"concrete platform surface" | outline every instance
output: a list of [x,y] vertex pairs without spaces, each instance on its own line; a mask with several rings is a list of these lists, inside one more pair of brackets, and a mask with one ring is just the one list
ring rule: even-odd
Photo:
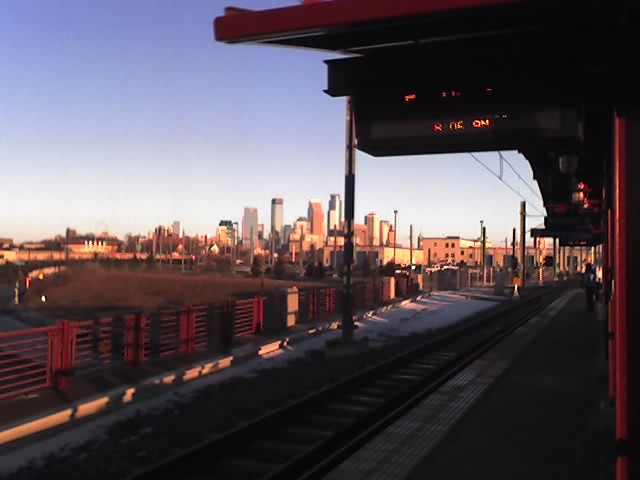
[[583,291],[574,291],[559,300],[466,368],[326,476],[328,480],[424,479],[443,480],[540,480],[603,480],[614,479],[614,428],[612,410],[608,407],[607,374],[603,315],[586,312]]
[[496,480],[559,479],[603,480],[615,478],[613,419],[608,410],[601,407],[607,403],[607,371],[602,320],[598,320],[596,313],[587,313],[583,293],[579,291],[545,328],[534,342],[466,415],[461,423],[406,478],[413,480],[429,478],[454,480],[471,478]]

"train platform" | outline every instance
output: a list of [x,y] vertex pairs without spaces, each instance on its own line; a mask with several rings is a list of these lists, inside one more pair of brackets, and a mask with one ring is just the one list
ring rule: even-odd
[[605,316],[602,311],[587,313],[582,290],[573,290],[450,380],[435,394],[428,397],[326,476],[327,480],[390,479],[422,480],[426,478],[454,480],[479,479],[503,480],[522,479],[615,479],[614,454],[614,417],[608,401],[608,380],[605,335]]

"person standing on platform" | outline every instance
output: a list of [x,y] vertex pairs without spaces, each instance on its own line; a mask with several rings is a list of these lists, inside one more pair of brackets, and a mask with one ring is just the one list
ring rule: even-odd
[[597,287],[597,281],[595,273],[591,263],[586,263],[585,270],[582,281],[582,285],[585,290],[587,302],[587,311],[593,311],[594,308],[595,298]]

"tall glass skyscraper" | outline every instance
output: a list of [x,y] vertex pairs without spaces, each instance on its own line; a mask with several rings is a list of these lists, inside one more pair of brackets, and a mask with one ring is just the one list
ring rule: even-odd
[[272,199],[271,204],[271,231],[281,238],[283,233],[283,199],[277,197]]
[[258,217],[257,208],[245,207],[244,212],[242,223],[242,239],[244,244],[249,244],[251,237],[251,232],[253,232],[253,241],[255,246],[257,244],[258,234]]
[[327,219],[327,230],[328,232],[334,229],[334,228],[341,229],[342,225],[342,202],[339,194],[331,194],[330,196],[328,212]]

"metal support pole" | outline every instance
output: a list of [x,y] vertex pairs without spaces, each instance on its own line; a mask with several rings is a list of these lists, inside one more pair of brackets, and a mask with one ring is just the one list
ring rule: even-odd
[[302,271],[304,264],[303,246],[304,238],[304,231],[302,226],[300,227],[299,250],[300,250],[298,254],[299,256],[299,266]]
[[[575,256],[575,252],[574,247],[568,247],[568,268],[569,272],[573,275],[576,273],[577,263],[577,257]],[[574,263],[574,259],[575,257],[576,261]]]
[[483,280],[484,278],[485,260],[484,243],[483,239],[484,233],[484,225],[483,227],[484,221],[480,219],[480,257],[479,261],[480,269],[480,273],[482,274]]
[[353,313],[353,296],[352,273],[354,258],[354,248],[355,180],[356,156],[356,142],[355,121],[353,109],[353,98],[347,97],[346,120],[345,185],[345,220],[344,243],[344,261],[345,273],[343,281],[343,305],[342,328],[342,340],[347,341],[352,341],[354,336]]
[[534,257],[533,265],[533,269],[535,273],[536,268],[536,264],[539,257],[539,239],[538,237],[534,237],[533,242],[534,243],[533,248],[533,259]]
[[637,407],[640,403],[640,350],[636,348],[640,341],[640,304],[635,297],[640,289],[640,277],[637,272],[637,267],[640,263],[640,252],[633,244],[640,234],[640,226],[637,221],[636,205],[640,202],[640,190],[635,186],[640,176],[640,113],[633,112],[623,116],[617,116],[615,122],[615,174],[614,179],[615,200],[614,204],[615,258],[613,300],[615,306],[616,380],[616,410],[617,478],[621,480],[640,478],[640,412]]
[[605,288],[604,295],[607,302],[608,322],[608,346],[607,351],[609,359],[609,397],[610,401],[615,401],[616,383],[616,375],[615,326],[616,322],[615,317],[615,303],[612,299],[613,289],[613,280],[615,273],[615,257],[614,253],[615,239],[615,225],[613,208],[610,206],[607,216],[607,240],[605,243],[607,246],[607,261],[608,265],[607,282],[605,282]]
[[557,254],[558,256],[558,250],[557,246],[558,240],[555,238],[553,238],[553,279],[555,279],[557,274],[557,263],[558,259]]
[[393,255],[393,261],[394,267],[396,264],[396,254],[397,234],[397,218],[398,210],[394,210],[394,234]]
[[410,225],[410,254],[409,265],[412,266],[413,266],[413,225]]
[[503,266],[505,271],[506,271],[508,267],[506,261],[508,253],[508,239],[509,238],[505,237],[505,248],[503,258]]
[[578,271],[580,272],[584,271],[584,257],[583,259],[584,248],[580,247],[579,248],[579,264]]
[[254,230],[252,225],[250,228],[249,249],[250,247],[250,265],[253,265],[254,257]]
[[486,227],[482,226],[481,231],[481,259],[482,271],[483,281],[486,285],[487,280],[486,263]]
[[516,228],[513,228],[512,233],[512,264],[511,266],[514,271],[513,273],[515,274],[515,270],[516,250]]
[[539,266],[539,283],[542,287],[544,280],[544,256],[546,246],[544,240],[540,239],[538,244],[539,248],[538,258]]
[[525,285],[526,271],[526,264],[525,266],[526,258],[526,202],[521,200],[520,205],[520,264],[521,280],[522,282],[521,287],[523,290]]
[[337,224],[334,224],[334,233],[333,240],[334,244],[333,245],[333,259],[332,264],[333,262],[334,273],[337,273],[338,270],[337,265]]

